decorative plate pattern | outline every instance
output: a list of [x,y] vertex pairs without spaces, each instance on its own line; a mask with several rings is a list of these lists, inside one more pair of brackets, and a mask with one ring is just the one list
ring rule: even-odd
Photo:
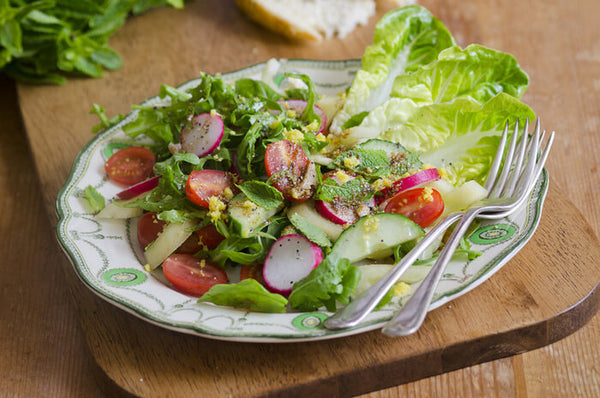
[[[136,118],[135,110],[119,124],[97,136],[86,145],[76,158],[71,174],[58,196],[56,205],[59,218],[57,236],[65,252],[72,262],[77,275],[93,292],[109,302],[143,319],[161,327],[214,339],[253,342],[289,342],[310,341],[348,336],[379,328],[392,316],[400,303],[393,303],[373,313],[356,328],[340,331],[331,331],[324,328],[321,323],[329,316],[327,312],[272,314],[255,313],[203,303],[170,288],[160,270],[148,274],[143,268],[143,254],[136,241],[136,220],[99,220],[94,217],[83,196],[84,187],[91,185],[107,198],[113,197],[120,189],[107,181],[102,165],[115,148],[112,139],[126,137],[120,127]],[[438,288],[430,309],[434,309],[474,288],[489,278],[525,245],[538,225],[548,185],[548,173],[544,171],[528,201],[519,211],[507,218],[484,223],[469,236],[474,249],[483,252],[481,256],[471,261],[451,262]],[[350,85],[360,64],[360,60],[334,61],[284,60],[273,79],[278,79],[284,71],[304,73],[312,77],[320,93],[340,92]],[[259,78],[268,71],[267,64],[263,63],[223,75],[225,81],[233,81],[242,77]],[[198,84],[198,80],[191,80],[180,87],[186,89]],[[160,98],[152,97],[143,104],[160,104]]]

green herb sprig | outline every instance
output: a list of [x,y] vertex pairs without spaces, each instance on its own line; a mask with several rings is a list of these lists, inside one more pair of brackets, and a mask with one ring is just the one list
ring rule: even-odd
[[0,0],[0,71],[17,80],[37,84],[64,84],[68,76],[73,75],[96,77],[102,76],[105,70],[114,70],[121,67],[122,61],[118,53],[108,46],[108,40],[113,33],[121,27],[129,16],[142,13],[151,8],[167,5],[177,8],[183,8],[184,0],[83,0],[79,1],[55,0],[28,1],[22,0]]

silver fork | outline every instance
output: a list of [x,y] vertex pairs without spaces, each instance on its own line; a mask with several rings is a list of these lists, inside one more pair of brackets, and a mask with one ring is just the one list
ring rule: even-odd
[[[439,223],[386,275],[360,296],[355,299],[342,309],[325,321],[324,325],[330,329],[341,329],[355,326],[367,316],[376,306],[386,293],[397,281],[404,272],[408,269],[427,247],[431,244],[466,212],[461,211],[450,214]],[[507,138],[508,128],[508,123],[504,131],[487,179],[485,188],[491,193],[503,158]],[[519,206],[526,198],[528,192],[521,192],[519,203],[507,210],[489,212],[483,209],[478,216],[482,218],[493,219],[503,218]],[[516,165],[512,175],[518,175],[517,167],[522,168],[526,151],[528,123],[526,125],[522,140],[518,152]],[[518,131],[518,123],[516,124],[510,151],[511,159],[515,151],[516,138]],[[527,149],[527,153],[536,153],[537,148],[532,148],[533,141]],[[535,136],[539,138],[540,123],[538,118]],[[511,178],[511,191],[516,187],[516,178]],[[532,187],[537,178],[530,178]],[[506,173],[504,179],[508,178]],[[508,168],[504,168],[508,173]]]
[[415,293],[392,320],[385,325],[381,332],[389,336],[403,336],[411,334],[418,330],[425,318],[437,285],[446,267],[459,243],[473,220],[484,212],[510,213],[520,206],[529,195],[542,170],[549,153],[554,137],[554,132],[551,133],[544,149],[539,157],[540,143],[543,139],[540,135],[540,121],[538,117],[534,135],[527,151],[525,150],[527,137],[527,125],[523,134],[516,159],[514,159],[518,124],[515,129],[505,160],[505,164],[499,177],[495,179],[487,199],[482,204],[469,208],[457,225],[442,250],[438,259]]

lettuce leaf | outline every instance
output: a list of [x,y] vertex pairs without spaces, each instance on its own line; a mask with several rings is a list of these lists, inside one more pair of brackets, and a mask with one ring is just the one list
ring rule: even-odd
[[362,59],[362,69],[358,71],[350,89],[343,107],[336,115],[331,124],[330,129],[333,133],[341,132],[342,126],[349,127],[346,123],[351,117],[365,111],[369,111],[386,101],[389,97],[396,77],[415,70],[420,66],[434,61],[442,50],[455,44],[451,35],[441,22],[435,18],[425,8],[418,6],[408,6],[389,12],[377,23],[374,35],[373,44],[367,48]]
[[481,103],[488,101],[500,92],[504,92],[517,98],[521,97],[528,85],[529,79],[526,73],[521,70],[514,56],[478,45],[471,45],[463,50],[459,47],[448,48],[440,53],[437,61],[421,67],[412,73],[403,75],[396,78],[392,92],[392,97],[407,98],[419,103],[439,103],[448,102],[460,97],[468,96]]
[[282,313],[286,311],[287,299],[281,295],[269,292],[254,279],[246,279],[234,284],[219,284],[212,287],[203,296],[198,299],[198,302],[210,302],[219,305],[246,309],[250,311],[272,313]]
[[353,291],[360,278],[360,271],[358,267],[350,264],[348,259],[341,259],[336,256],[329,255],[306,277],[294,284],[292,292],[289,297],[289,302],[292,308],[301,311],[313,311],[324,306],[330,311],[336,311],[336,302],[347,304]]
[[[522,122],[536,118],[534,112],[525,104],[505,93],[500,93],[482,105],[470,98],[461,98],[449,103],[427,105],[419,107],[409,100],[390,102],[388,112],[394,112],[394,105],[405,109],[399,113],[409,114],[402,124],[398,124],[389,128],[382,134],[385,139],[401,143],[410,151],[420,152],[422,161],[445,169],[450,182],[457,186],[472,179],[483,184],[493,160],[501,134],[508,121],[511,132],[517,119]],[[406,112],[407,107],[411,112]]]

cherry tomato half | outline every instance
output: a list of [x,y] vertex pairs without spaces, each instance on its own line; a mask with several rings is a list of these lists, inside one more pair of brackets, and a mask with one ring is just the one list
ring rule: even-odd
[[227,282],[227,275],[224,270],[204,259],[200,259],[188,254],[173,254],[166,259],[162,265],[164,275],[179,291],[196,297],[200,297],[216,284],[222,284]]
[[[176,251],[177,253],[194,254],[203,249],[207,249],[211,250],[216,248],[225,238],[219,233],[212,223],[194,232]],[[156,213],[152,212],[147,212],[138,221],[137,233],[138,241],[144,250],[149,244],[155,240],[162,231],[166,222],[158,219]]]
[[194,254],[203,249],[213,250],[226,238],[218,232],[214,224],[210,224],[196,231],[177,249],[177,253],[181,253]]
[[430,188],[417,188],[400,192],[391,198],[385,208],[385,212],[401,214],[406,216],[410,219],[424,228],[432,224],[442,213],[444,209],[444,203],[440,194],[437,190]]
[[230,173],[218,170],[210,170],[206,170],[192,171],[188,178],[186,185],[186,194],[189,200],[199,206],[207,208],[209,207],[209,200],[213,195],[224,200],[223,193],[226,188],[230,188],[234,193],[236,189],[233,179]]
[[[272,178],[271,182],[273,186],[281,192],[285,198],[291,201],[299,203],[308,200],[314,193],[313,184],[309,182],[305,181],[310,164],[310,160],[300,145],[294,143],[286,140],[281,140],[268,145],[265,154],[265,168],[268,176]],[[316,173],[315,175],[314,188],[316,188]]]
[[139,183],[151,176],[155,161],[155,157],[152,151],[144,147],[136,146],[124,148],[113,154],[105,164],[105,170],[111,180],[126,185],[131,185]]
[[264,281],[262,273],[262,265],[256,264],[250,264],[246,265],[242,265],[240,272],[240,280],[250,279],[254,279],[260,283],[264,285]]
[[152,242],[155,240],[162,231],[166,222],[158,219],[155,212],[149,212],[142,215],[138,221],[137,230],[137,235],[140,246],[144,249]]

